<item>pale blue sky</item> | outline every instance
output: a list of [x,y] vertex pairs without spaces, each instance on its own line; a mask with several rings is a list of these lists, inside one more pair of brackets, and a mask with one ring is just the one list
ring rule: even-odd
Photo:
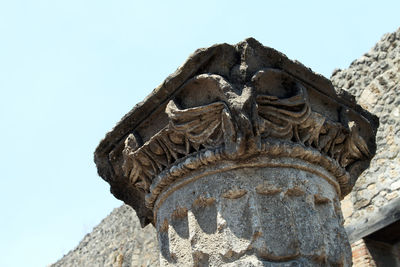
[[251,36],[328,77],[335,67],[345,68],[354,60],[366,52],[387,32],[394,32],[400,25],[400,1],[176,1],[130,1],[126,0],[104,1],[67,1],[47,0],[38,1],[0,0],[0,148],[0,213],[0,266],[44,266],[55,261],[77,245],[84,235],[113,209],[121,204],[109,192],[109,187],[97,174],[93,159],[93,152],[98,143],[120,118],[179,66],[195,49],[222,42],[235,43]]

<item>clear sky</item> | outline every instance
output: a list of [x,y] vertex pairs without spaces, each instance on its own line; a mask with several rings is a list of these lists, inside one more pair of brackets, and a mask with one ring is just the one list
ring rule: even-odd
[[195,49],[223,42],[234,44],[248,37],[254,37],[264,44],[285,53],[289,58],[298,60],[315,71],[329,77],[335,68],[346,68],[354,60],[370,49],[385,33],[395,31],[400,25],[400,1],[216,1],[149,1],[117,0],[113,1],[57,0],[0,0],[0,213],[0,266],[44,266],[54,262],[76,246],[85,234],[121,203],[110,194],[108,185],[98,176],[93,160],[93,152],[101,139],[133,106],[147,95],[183,62]]

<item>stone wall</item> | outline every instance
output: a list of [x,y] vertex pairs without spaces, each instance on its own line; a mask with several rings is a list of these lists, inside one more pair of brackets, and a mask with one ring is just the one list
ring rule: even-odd
[[377,135],[377,152],[371,163],[370,168],[361,175],[352,191],[342,203],[344,215],[346,219],[345,226],[363,220],[383,206],[398,198],[400,193],[400,78],[400,29],[393,33],[384,35],[382,39],[367,53],[352,63],[348,69],[342,70],[335,70],[331,78],[332,82],[336,88],[342,88],[354,95],[361,106],[380,118],[380,125]]
[[142,229],[136,214],[131,207],[124,205],[116,209],[102,221],[99,225],[94,228],[92,232],[86,235],[76,248],[72,250],[52,266],[74,267],[79,266],[101,266],[124,267],[135,266],[139,267],[158,266],[158,253],[156,235],[154,227],[150,225]]
[[[347,70],[335,70],[331,78],[335,87],[347,90],[354,95],[359,103],[366,109],[380,117],[380,126],[377,136],[377,154],[371,163],[371,167],[359,178],[351,194],[342,201],[342,209],[346,220],[344,225],[348,225],[364,220],[378,209],[398,199],[400,192],[400,92],[400,49],[400,29],[394,33],[387,34],[367,53],[352,63]],[[157,242],[154,227],[150,225],[142,229],[134,211],[129,207],[124,205],[116,209],[86,236],[77,247],[52,266],[158,266]],[[355,266],[375,266],[365,242],[361,240],[353,244],[353,259]],[[398,255],[400,245],[393,246]]]
[[[342,202],[342,209],[345,219],[345,225],[348,229],[357,230],[366,225],[374,218],[382,217],[382,210],[399,202],[400,187],[400,69],[400,28],[396,32],[384,35],[382,39],[367,53],[352,63],[347,70],[334,70],[331,80],[335,87],[345,89],[355,96],[358,103],[364,108],[378,116],[380,120],[380,125],[377,135],[377,151],[370,167],[361,175],[352,191]],[[399,255],[399,244],[393,244],[367,239],[356,240],[352,245],[354,266],[400,266]]]

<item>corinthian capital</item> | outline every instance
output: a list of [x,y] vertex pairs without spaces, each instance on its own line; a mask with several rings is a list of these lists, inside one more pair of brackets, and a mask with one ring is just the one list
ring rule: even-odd
[[349,193],[360,173],[367,168],[375,150],[376,117],[363,110],[344,92],[336,92],[328,80],[271,48],[265,47],[252,38],[233,46],[224,44],[198,50],[173,74],[166,79],[146,100],[129,112],[101,142],[94,154],[99,173],[111,186],[111,193],[134,208],[143,226],[151,222],[157,227],[162,266],[211,264],[217,266],[229,263],[240,265],[255,261],[264,266],[274,263],[299,263],[308,266],[338,266],[349,265],[351,261],[350,249],[343,228],[339,200]]
[[[119,198],[136,208],[144,224],[152,220],[152,207],[162,189],[179,177],[178,173],[185,173],[195,166],[210,164],[215,160],[225,159],[238,160],[261,154],[277,157],[290,156],[318,162],[330,170],[336,177],[342,197],[350,191],[358,175],[368,166],[371,155],[375,152],[374,137],[377,120],[354,103],[353,99],[344,93],[338,95],[328,80],[312,72],[297,62],[291,61],[275,50],[263,46],[253,39],[248,39],[235,46],[224,44],[197,51],[172,75],[141,104],[137,106],[109,133],[96,150],[95,157],[101,176],[110,183],[112,192]],[[287,155],[289,150],[303,151]]]

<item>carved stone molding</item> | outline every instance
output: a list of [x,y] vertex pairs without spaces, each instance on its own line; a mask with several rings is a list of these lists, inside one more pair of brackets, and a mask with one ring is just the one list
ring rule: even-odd
[[[224,159],[242,159],[259,154],[272,154],[272,148],[264,149],[262,145],[269,140],[279,141],[274,157],[304,157],[309,147],[319,152],[318,157],[327,157],[329,161],[325,168],[331,169],[330,165],[339,168],[337,181],[340,185],[339,196],[345,196],[351,187],[347,167],[357,161],[368,159],[371,155],[365,141],[358,133],[358,125],[353,121],[347,124],[333,121],[312,109],[306,88],[294,78],[282,71],[274,69],[265,69],[257,72],[240,96],[235,91],[232,85],[219,75],[211,74],[202,74],[188,81],[187,85],[196,84],[196,87],[206,87],[213,83],[214,89],[211,96],[214,102],[180,109],[173,98],[166,106],[165,112],[170,122],[141,147],[134,134],[127,135],[123,152],[123,170],[130,183],[147,194],[146,208],[151,208],[160,190],[172,183],[182,174],[203,165]],[[291,148],[284,143],[300,144],[301,152],[296,155],[287,153]],[[153,183],[157,176],[162,177],[161,185]],[[250,106],[247,110],[241,107],[244,105]]]
[[356,105],[351,97],[342,92],[336,93],[328,80],[312,72],[297,62],[291,61],[277,51],[263,46],[253,39],[248,39],[234,46],[223,44],[199,50],[144,101],[128,113],[100,144],[95,153],[95,159],[100,175],[110,183],[113,195],[135,208],[143,226],[154,221],[154,206],[160,194],[193,170],[221,162],[240,165],[242,161],[259,157],[300,159],[325,168],[334,179],[331,183],[340,198],[344,197],[351,189],[360,173],[367,167],[375,149],[376,118]]

